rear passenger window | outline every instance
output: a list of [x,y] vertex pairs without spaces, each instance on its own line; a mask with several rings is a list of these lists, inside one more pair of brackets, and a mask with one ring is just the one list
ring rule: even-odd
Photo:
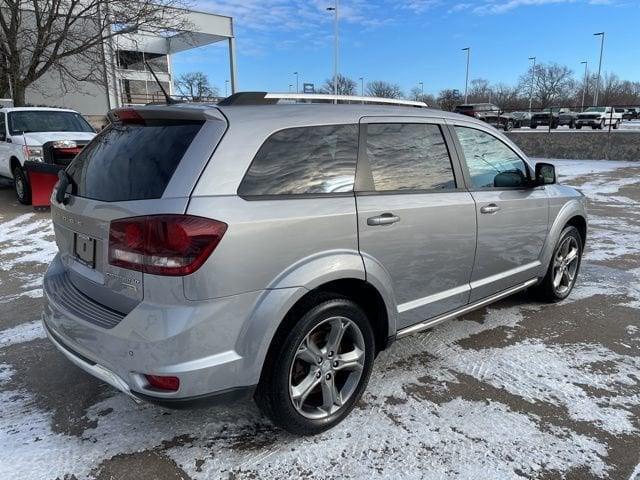
[[366,149],[376,191],[419,190],[440,190],[457,188],[449,154],[440,126],[430,124],[409,124],[391,123],[389,124],[368,124]]
[[358,143],[358,129],[356,125],[332,125],[295,128],[279,131],[267,139],[256,155],[238,190],[238,194],[242,196],[271,195],[320,194],[348,192],[353,191]]

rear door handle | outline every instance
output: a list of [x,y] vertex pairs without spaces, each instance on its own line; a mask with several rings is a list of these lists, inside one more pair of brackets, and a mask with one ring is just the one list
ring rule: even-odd
[[480,210],[482,214],[491,214],[495,213],[500,210],[500,207],[494,203],[493,203],[483,206],[482,206]]
[[385,213],[378,216],[370,217],[367,220],[367,225],[372,226],[390,225],[400,221],[400,217],[395,215],[391,213]]

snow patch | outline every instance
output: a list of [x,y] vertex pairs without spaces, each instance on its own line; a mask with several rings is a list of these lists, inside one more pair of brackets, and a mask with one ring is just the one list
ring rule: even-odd
[[40,320],[29,322],[7,329],[0,331],[0,349],[14,344],[28,342],[40,338],[45,338],[46,334]]

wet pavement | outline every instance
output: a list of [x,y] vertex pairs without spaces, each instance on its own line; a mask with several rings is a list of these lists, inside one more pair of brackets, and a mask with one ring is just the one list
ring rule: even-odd
[[557,161],[561,181],[576,186],[589,197],[590,235],[578,284],[569,299],[555,305],[539,304],[524,293],[398,342],[379,356],[366,393],[354,412],[338,427],[315,437],[299,438],[276,430],[251,402],[224,407],[174,412],[150,405],[134,405],[127,397],[73,366],[46,340],[39,321],[42,306],[41,277],[56,251],[48,216],[16,203],[9,184],[0,185],[0,479],[153,479],[392,478],[459,479],[640,479],[640,164],[615,162]]

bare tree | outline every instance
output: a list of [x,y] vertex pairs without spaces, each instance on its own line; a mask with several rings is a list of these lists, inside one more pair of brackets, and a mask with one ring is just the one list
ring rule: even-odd
[[176,81],[176,86],[180,94],[188,97],[192,101],[196,102],[201,101],[206,97],[218,96],[218,89],[210,85],[207,75],[202,72],[190,72],[180,75]]
[[425,103],[430,107],[437,106],[436,98],[431,94],[425,93],[422,92],[422,87],[417,86],[412,88],[409,95],[409,99],[416,101],[421,101]]
[[0,5],[0,73],[0,88],[8,89],[10,84],[15,105],[24,105],[26,89],[48,72],[58,75],[62,85],[68,89],[80,82],[87,81],[102,84],[106,83],[106,56],[115,54],[109,49],[114,38],[129,36],[138,32],[154,33],[184,29],[186,25],[182,11],[178,10],[181,0],[1,0]]
[[452,111],[458,104],[462,103],[463,99],[458,90],[450,89],[444,89],[439,92],[438,96],[437,101],[441,108],[442,109],[448,111]]
[[487,102],[492,102],[493,98],[494,92],[488,80],[479,78],[471,80],[468,95],[468,101],[472,103]]
[[[568,103],[575,87],[575,81],[572,76],[572,70],[566,66],[561,65],[554,63],[549,64],[540,64],[536,65],[534,73],[533,92],[534,97],[537,101],[537,105],[543,108],[551,106],[556,106],[560,103]],[[531,84],[532,72],[530,67],[528,72],[520,78],[520,91],[527,91]]]
[[[337,91],[338,95],[355,95],[357,86],[355,81],[341,74],[338,74],[337,79]],[[333,94],[334,92],[334,79],[333,77],[326,80],[323,85],[319,90],[320,93]]]
[[366,94],[369,96],[384,98],[401,98],[403,95],[399,85],[383,81],[373,81],[367,83]]

